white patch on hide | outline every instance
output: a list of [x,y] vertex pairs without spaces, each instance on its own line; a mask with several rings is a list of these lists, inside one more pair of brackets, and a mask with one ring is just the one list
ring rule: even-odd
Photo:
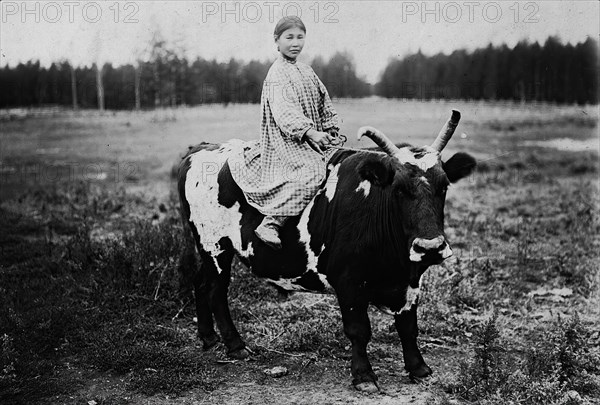
[[341,164],[338,164],[334,166],[331,165],[329,166],[330,172],[325,184],[325,194],[329,202],[333,200],[335,193],[338,181],[338,171]]
[[310,243],[311,237],[310,233],[308,229],[308,224],[311,211],[314,205],[315,200],[323,191],[319,191],[304,210],[301,216],[297,227],[299,232],[299,240],[303,245],[305,249],[307,256],[307,270],[317,272],[318,255],[316,255],[310,247]]
[[[210,251],[212,256],[215,258],[224,252],[219,243],[218,242],[214,244],[214,249]],[[217,267],[219,273],[220,273],[222,269],[218,266]],[[208,250],[205,246],[205,250],[207,250],[208,252]]]
[[286,279],[282,278],[277,280],[267,279],[267,282],[274,284],[283,289],[287,291],[294,292],[314,292],[294,283],[296,281],[300,279],[300,277],[296,277],[298,278]]
[[413,262],[420,262],[425,254],[426,253],[419,253],[415,251],[413,247],[412,246],[409,252],[409,260]]
[[358,193],[358,192],[362,191],[364,195],[365,198],[369,195],[371,187],[371,183],[367,180],[363,180],[358,186],[355,191]]
[[441,236],[440,236],[430,239],[421,238],[417,238],[413,241],[413,245],[416,245],[421,247],[424,249],[429,250],[438,249],[444,242],[444,238]]
[[400,313],[404,311],[409,311],[412,307],[412,306],[416,304],[420,293],[420,289],[419,287],[415,288],[413,288],[409,286],[407,289],[405,298],[406,300],[405,304],[401,310],[398,312]]
[[449,244],[446,243],[446,247],[444,249],[441,254],[442,258],[445,259],[452,256],[453,254],[453,252],[450,247]]
[[[420,262],[425,254],[426,252],[419,253],[414,250],[415,245],[426,250],[432,250],[437,249],[446,242],[442,236],[438,236],[438,237],[430,239],[418,238],[414,240],[409,252],[409,259],[414,262]],[[452,255],[452,251],[447,243],[445,249],[440,253],[444,259]]]
[[[392,311],[389,307],[385,306],[377,306],[378,309],[387,315],[397,315],[400,313],[398,312]],[[351,309],[352,311],[352,308]]]
[[407,163],[417,167],[424,171],[426,171],[431,168],[435,166],[439,161],[440,154],[433,150],[428,150],[422,157],[418,158],[416,157],[414,152],[411,151],[409,147],[404,147],[399,149],[398,153],[394,155],[399,161],[403,163]]
[[329,283],[326,277],[326,275],[319,273],[318,272],[318,277],[325,287],[325,291],[328,292],[334,293],[334,289],[333,288]]
[[429,186],[429,183],[426,177],[424,176],[422,176],[419,178],[424,184]]
[[378,306],[378,309],[388,315],[399,315],[405,311],[410,311],[411,307],[416,304],[420,293],[420,287],[414,288],[409,286],[407,289],[405,299],[405,305],[398,311],[392,311],[389,307],[383,306]]
[[190,216],[189,221],[195,225],[204,249],[211,254],[219,272],[223,271],[218,265],[215,257],[221,252],[217,242],[223,237],[229,237],[236,251],[241,248],[240,220],[241,216],[238,202],[232,208],[227,208],[217,203],[218,187],[217,178],[220,170],[228,158],[235,153],[240,153],[246,142],[239,140],[231,140],[215,150],[200,150],[190,156],[190,166],[186,176],[185,191],[185,196],[190,208]]
[[245,258],[249,258],[249,257],[254,255],[254,251],[253,249],[252,242],[249,242],[246,250],[243,250],[239,252],[240,255]]
[[293,278],[281,278],[277,280],[267,279],[266,281],[279,287],[287,291],[294,292],[301,292],[320,293],[329,294],[334,293],[333,289],[326,279],[325,275],[321,274],[317,274],[319,280],[322,284],[323,289],[322,291],[318,290],[310,289],[301,286],[298,282],[309,273],[314,273],[314,270],[306,270],[308,271],[301,276]]
[[[302,214],[298,224],[299,238],[300,243],[304,246],[307,257],[307,271],[316,273],[324,286],[326,292],[333,292],[333,289],[327,280],[325,275],[318,272],[317,268],[318,260],[320,254],[316,254],[310,247],[311,236],[308,227],[309,217],[315,201],[324,191],[320,190],[305,209]],[[324,245],[319,248],[319,253],[325,249]],[[293,291],[298,291],[298,286],[296,286]]]

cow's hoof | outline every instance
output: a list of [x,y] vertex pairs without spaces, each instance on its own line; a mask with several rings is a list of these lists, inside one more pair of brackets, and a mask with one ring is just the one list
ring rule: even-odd
[[206,337],[201,338],[203,342],[203,350],[206,351],[210,350],[213,347],[218,343],[219,339],[217,335],[216,334],[205,338]]
[[432,369],[424,363],[422,363],[422,364],[415,368],[411,370],[407,370],[409,371],[409,377],[411,381],[416,382],[420,382],[424,379],[429,376],[433,373]]
[[377,385],[373,382],[368,381],[370,382],[362,382],[358,384],[354,385],[357,390],[362,392],[369,393],[375,393],[379,392],[379,389]]
[[228,356],[234,359],[241,360],[248,358],[250,356],[250,352],[246,348],[242,348],[230,352],[229,351]]

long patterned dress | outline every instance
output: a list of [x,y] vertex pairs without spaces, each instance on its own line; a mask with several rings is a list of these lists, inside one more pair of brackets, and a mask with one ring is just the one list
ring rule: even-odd
[[233,177],[244,193],[248,203],[265,215],[290,216],[299,215],[314,196],[325,176],[328,154],[314,150],[303,135],[311,128],[318,131],[339,130],[338,118],[326,89],[311,67],[301,62],[288,60],[280,55],[270,68],[264,83],[261,98],[262,121],[260,141],[246,147],[243,153],[228,159]]

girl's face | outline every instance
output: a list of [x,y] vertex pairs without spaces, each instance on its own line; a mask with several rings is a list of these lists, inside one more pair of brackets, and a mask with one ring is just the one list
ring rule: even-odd
[[293,27],[283,32],[276,41],[279,49],[280,53],[290,59],[295,60],[302,50],[304,45],[305,37],[305,33],[299,27]]

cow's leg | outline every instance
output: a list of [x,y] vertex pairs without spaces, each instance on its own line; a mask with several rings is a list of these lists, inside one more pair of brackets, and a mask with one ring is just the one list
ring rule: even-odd
[[368,298],[365,289],[364,284],[351,275],[361,274],[359,269],[354,268],[348,270],[345,274],[341,275],[333,285],[337,295],[341,311],[345,334],[351,342],[352,348],[352,357],[351,370],[353,378],[353,384],[358,390],[368,392],[375,392],[379,389],[376,384],[377,378],[373,371],[367,355],[367,345],[371,337],[371,327],[367,312],[368,306]]
[[199,338],[203,341],[203,349],[207,350],[214,346],[218,341],[218,337],[214,329],[212,313],[209,306],[208,299],[208,294],[209,276],[202,267],[198,265],[196,257],[196,249],[198,238],[195,227],[191,225],[191,235],[185,235],[184,244],[184,251],[180,258],[178,270],[181,278],[180,283],[186,294],[189,287],[193,285],[196,308],[196,312]]
[[[208,273],[214,274],[208,292],[208,301],[222,338],[228,350],[228,355],[233,358],[242,359],[248,357],[249,353],[246,346],[232,320],[229,308],[228,297],[228,291],[231,275],[231,264],[235,253],[231,246],[229,246],[216,256],[216,265],[209,253],[205,252],[201,255],[208,268]],[[230,241],[227,245],[232,245]]]
[[227,296],[231,272],[231,263],[235,252],[231,243],[228,238],[222,251],[214,260],[211,254],[203,248],[199,235],[194,225],[190,223],[196,248],[199,253],[201,261],[198,272],[193,278],[195,293],[198,327],[198,334],[202,341],[205,350],[215,345],[218,340],[213,324],[213,315],[230,356],[237,358],[244,358],[250,356],[230,316]]
[[[198,327],[198,335],[203,342],[203,349],[207,350],[214,346],[218,341],[218,337],[214,329],[212,312],[210,308],[208,299],[210,288],[210,282],[209,284],[204,276],[203,280],[199,277],[194,284],[195,292],[196,308]],[[203,270],[201,267],[201,273]]]
[[405,365],[405,369],[409,372],[409,377],[412,379],[424,378],[432,374],[431,368],[425,363],[417,344],[418,329],[417,322],[417,305],[416,303],[407,311],[403,311],[398,315],[395,316],[395,325],[401,340]]

